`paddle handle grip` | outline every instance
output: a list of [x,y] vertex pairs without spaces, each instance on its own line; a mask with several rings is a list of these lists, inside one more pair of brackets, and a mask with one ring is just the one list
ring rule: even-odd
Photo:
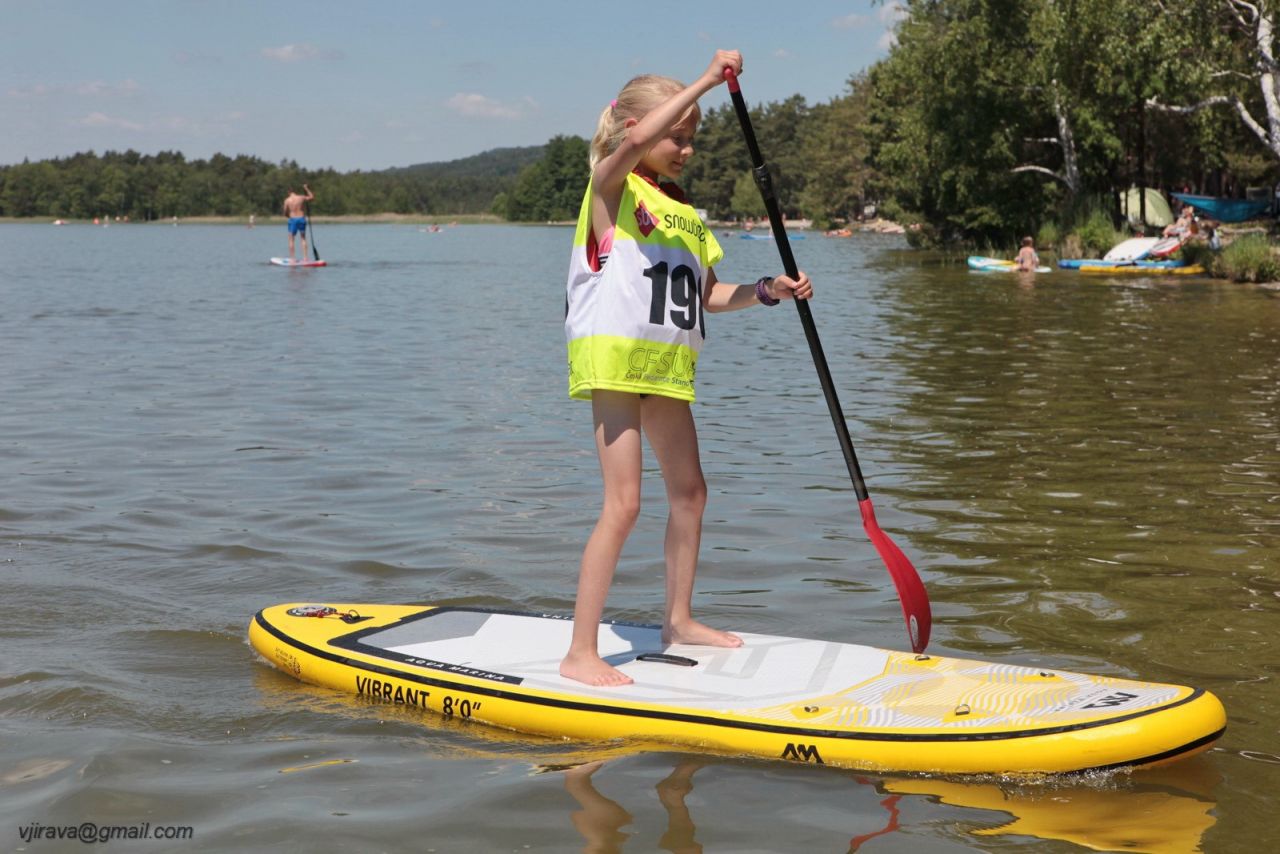
[[[731,68],[724,68],[724,75],[736,113],[743,130],[752,165],[752,173],[765,205],[770,224],[786,275],[797,280],[799,272],[786,231],[770,173],[765,163],[752,127],[749,111],[737,80],[737,76]],[[863,501],[869,497],[834,384],[809,305],[806,300],[794,299],[795,303],[835,430],[858,500]]]

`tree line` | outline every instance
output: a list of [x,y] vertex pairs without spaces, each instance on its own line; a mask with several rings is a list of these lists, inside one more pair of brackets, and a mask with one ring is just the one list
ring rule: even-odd
[[[752,107],[754,127],[770,166],[783,214],[826,224],[856,220],[870,202],[922,240],[998,243],[1045,228],[1071,228],[1101,211],[1117,219],[1116,193],[1134,185],[1238,196],[1248,187],[1273,185],[1280,174],[1280,63],[1276,57],[1277,0],[897,0],[901,16],[889,56],[848,80],[845,92],[827,102],[810,105],[800,95]],[[586,139],[559,135],[541,147],[496,150],[462,161],[375,172],[306,171],[291,162],[273,164],[246,155],[186,161],[180,153],[105,153],[0,167],[0,214],[11,216],[130,215],[137,220],[206,214],[274,213],[288,188],[308,180],[330,214],[493,212],[512,221],[562,221],[575,219],[588,178]],[[717,220],[763,215],[736,117],[728,105],[705,111],[682,182],[690,199]]]
[[69,218],[118,217],[139,221],[195,216],[238,216],[278,214],[289,189],[309,184],[317,196],[317,210],[327,215],[395,213],[434,215],[489,213],[497,196],[514,181],[520,170],[541,157],[542,147],[506,148],[443,164],[424,164],[385,171],[340,173],[332,169],[306,170],[292,160],[274,164],[253,156],[216,154],[207,159],[187,160],[181,152],[165,151],[150,156],[133,151],[84,154],[0,167],[0,216]]
[[[999,243],[1037,232],[1064,233],[1099,215],[1119,223],[1118,193],[1134,185],[1239,197],[1248,187],[1272,187],[1280,177],[1280,62],[1277,58],[1277,0],[900,0],[896,42],[887,57],[847,81],[846,92],[826,103],[810,105],[800,96],[752,108],[753,122],[784,214],[825,225],[857,219],[871,202],[885,215],[913,227],[909,235],[919,241]],[[763,215],[735,114],[729,106],[705,111],[682,182],[690,199],[717,220]],[[528,168],[501,207],[510,219],[567,219],[575,216],[586,181],[586,141],[559,137],[546,147],[544,160]]]

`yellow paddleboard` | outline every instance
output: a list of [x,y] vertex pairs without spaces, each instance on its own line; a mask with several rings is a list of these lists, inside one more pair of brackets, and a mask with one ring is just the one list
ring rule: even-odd
[[1081,273],[1090,274],[1117,275],[1149,276],[1168,275],[1203,275],[1207,272],[1202,265],[1189,265],[1177,267],[1165,267],[1122,265],[1100,265],[1082,265],[1077,268]]
[[1225,709],[1211,693],[1188,687],[900,652],[834,642],[743,633],[744,646],[735,649],[662,644],[659,627],[618,622],[600,623],[600,655],[636,680],[630,685],[604,688],[584,685],[559,676],[558,665],[569,645],[572,622],[566,617],[471,608],[330,603],[278,605],[259,611],[249,626],[250,643],[268,662],[303,681],[381,701],[524,732],[580,740],[622,739],[856,769],[976,774],[1053,774],[1161,764],[1207,749],[1225,730]]

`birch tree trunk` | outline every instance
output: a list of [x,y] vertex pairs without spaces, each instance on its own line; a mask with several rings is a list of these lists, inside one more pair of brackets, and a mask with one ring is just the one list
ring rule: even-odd
[[[1240,28],[1250,36],[1255,52],[1253,80],[1260,89],[1266,116],[1265,126],[1256,119],[1248,107],[1238,95],[1213,95],[1191,105],[1171,105],[1162,103],[1155,97],[1145,101],[1148,108],[1172,113],[1189,114],[1217,105],[1231,105],[1244,124],[1276,158],[1280,159],[1280,73],[1275,54],[1276,10],[1268,5],[1267,1],[1224,0],[1228,11]],[[1238,72],[1219,70],[1213,76],[1220,77],[1238,76]]]
[[1081,188],[1081,182],[1073,130],[1069,114],[1063,104],[1058,82],[1055,78],[1052,82],[1053,103],[1058,129],[1058,137],[1042,140],[1057,144],[1062,153],[1062,168],[1058,172],[1043,166],[1026,164],[1013,168],[1011,172],[1037,172],[1051,176],[1065,185],[1072,199],[1077,197]]

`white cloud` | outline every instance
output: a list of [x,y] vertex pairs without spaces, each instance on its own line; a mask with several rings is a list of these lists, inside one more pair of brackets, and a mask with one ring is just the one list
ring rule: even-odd
[[115,128],[136,131],[144,130],[142,125],[123,119],[109,116],[101,112],[92,112],[77,122],[78,124],[89,127],[108,128]]
[[787,49],[783,48],[779,48],[773,52],[773,56],[776,58],[785,60],[791,58],[791,53]]
[[332,49],[324,49],[312,44],[305,43],[301,44],[289,44],[278,47],[270,47],[261,49],[261,56],[269,60],[285,63],[319,60],[335,60],[344,58],[344,54],[340,51]]
[[[457,93],[445,102],[448,108],[464,116],[470,117],[512,119],[520,118],[525,112],[522,108],[505,104],[482,95],[474,93]],[[528,105],[533,103],[527,99],[524,104]]]
[[141,89],[139,85],[133,78],[115,83],[97,80],[65,84],[50,84],[40,83],[25,87],[14,87],[9,89],[7,93],[10,97],[21,98],[39,98],[53,96],[73,95],[87,97],[108,97],[133,95]]
[[886,30],[877,41],[877,47],[885,51],[891,50],[897,43],[897,25],[907,17],[908,11],[905,6],[896,0],[892,0],[879,9],[877,17],[881,25],[885,26]]
[[94,111],[75,121],[76,125],[93,128],[107,128],[152,134],[196,137],[222,136],[231,132],[234,125],[239,124],[247,118],[247,114],[241,111],[229,111],[201,118],[178,115],[153,117],[142,123],[110,115],[100,111]]
[[891,1],[882,6],[876,14],[881,24],[888,26],[894,25],[903,19],[907,16],[907,10],[905,6],[896,0]]
[[840,29],[852,29],[860,27],[869,22],[869,17],[864,15],[855,13],[843,16],[835,19],[831,22],[833,27]]

